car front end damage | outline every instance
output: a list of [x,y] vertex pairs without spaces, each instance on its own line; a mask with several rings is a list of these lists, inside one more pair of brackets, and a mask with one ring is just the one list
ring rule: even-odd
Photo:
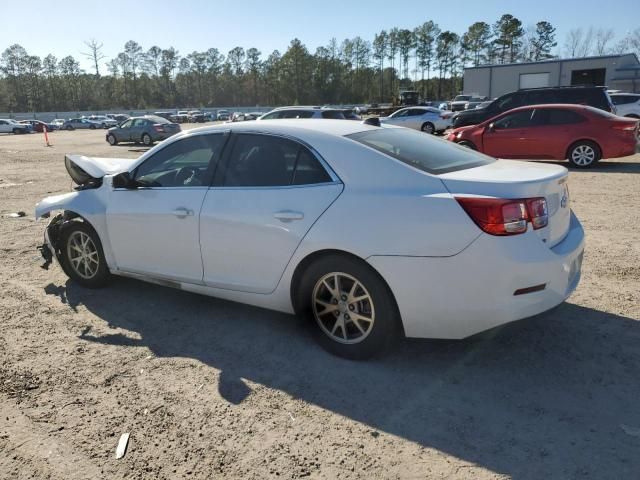
[[[42,259],[41,268],[48,270],[54,259],[60,263],[61,261],[60,257],[61,253],[59,246],[60,233],[66,221],[70,221],[73,217],[70,213],[66,211],[52,217],[44,231],[44,243],[37,248],[41,255]],[[50,215],[46,214],[45,217]]]

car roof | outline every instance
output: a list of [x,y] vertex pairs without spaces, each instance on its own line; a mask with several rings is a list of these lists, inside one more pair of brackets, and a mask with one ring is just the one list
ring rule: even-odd
[[298,136],[305,136],[305,133],[313,133],[317,132],[337,136],[344,136],[360,132],[379,129],[381,127],[375,127],[358,122],[346,122],[342,120],[324,119],[320,120],[316,119],[276,119],[265,122],[247,121],[249,122],[222,124],[203,127],[185,131],[195,133],[212,133],[222,130],[228,130],[240,132],[256,132],[271,133]]
[[588,105],[576,104],[553,103],[549,104],[534,104],[518,107],[508,111],[510,112],[526,110],[535,108],[536,109],[540,109],[559,108],[563,109],[584,110],[588,110],[594,108]]
[[322,112],[331,111],[341,111],[344,109],[330,107],[308,106],[286,106],[284,107],[278,107],[272,110],[273,111],[293,110],[300,111],[324,111]]

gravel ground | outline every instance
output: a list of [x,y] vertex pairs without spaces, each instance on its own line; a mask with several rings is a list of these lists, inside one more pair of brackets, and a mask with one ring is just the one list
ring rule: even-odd
[[[372,479],[376,478],[529,479],[554,478],[632,479],[640,477],[640,210],[640,155],[602,163],[592,170],[570,172],[572,204],[588,233],[582,284],[568,302],[550,312],[457,342],[406,340],[386,358],[362,364],[331,357],[314,344],[307,330],[293,317],[126,279],[116,279],[106,290],[90,291],[70,283],[58,266],[42,271],[35,260],[45,223],[33,221],[33,205],[45,195],[70,191],[70,181],[62,162],[64,153],[135,157],[144,149],[134,146],[108,147],[101,130],[51,133],[52,147],[44,147],[42,135],[0,136],[0,479],[110,479],[317,478]],[[115,448],[122,432],[132,433],[126,457],[115,460]],[[7,213],[25,211],[26,218],[9,218]]]

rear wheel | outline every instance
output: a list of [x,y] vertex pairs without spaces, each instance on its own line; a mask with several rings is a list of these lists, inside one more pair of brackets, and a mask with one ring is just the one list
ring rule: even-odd
[[421,127],[421,131],[429,134],[433,134],[435,131],[435,127],[433,123],[429,122],[425,122]]
[[92,123],[89,127],[91,130],[96,129],[96,126],[93,124]]
[[579,168],[588,168],[600,160],[601,156],[601,150],[595,143],[588,141],[579,141],[571,146],[568,153],[568,159],[573,166]]
[[118,142],[116,138],[113,134],[108,134],[107,136],[107,140],[110,145],[113,146],[117,145]]
[[321,258],[310,265],[303,275],[298,293],[297,306],[313,325],[315,337],[323,348],[336,355],[353,360],[363,360],[384,352],[399,333],[400,318],[392,295],[384,281],[366,264],[350,257],[338,255],[332,255]]
[[75,130],[74,129],[74,127],[72,125],[68,125],[64,128],[69,131]]
[[104,286],[108,280],[110,275],[105,259],[100,240],[96,232],[90,225],[83,222],[72,221],[63,231],[61,237],[61,264],[66,274],[77,283],[87,288],[98,288]]
[[469,141],[464,140],[457,143],[460,145],[469,148],[473,150],[477,150],[477,147],[473,143]]
[[142,142],[145,146],[151,146],[153,143],[153,141],[149,134],[145,133],[144,133],[141,138]]

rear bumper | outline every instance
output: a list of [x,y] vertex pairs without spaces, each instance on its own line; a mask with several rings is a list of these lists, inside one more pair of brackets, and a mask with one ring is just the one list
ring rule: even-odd
[[[460,339],[497,326],[544,312],[563,302],[575,289],[579,283],[584,243],[584,231],[579,221],[572,212],[569,232],[562,242],[549,249],[533,231],[514,237],[495,237],[483,234],[460,254],[450,257],[405,257],[375,256],[367,259],[387,281],[397,301],[406,335],[414,337]],[[514,291],[544,284],[543,290],[521,295],[514,295]]]

